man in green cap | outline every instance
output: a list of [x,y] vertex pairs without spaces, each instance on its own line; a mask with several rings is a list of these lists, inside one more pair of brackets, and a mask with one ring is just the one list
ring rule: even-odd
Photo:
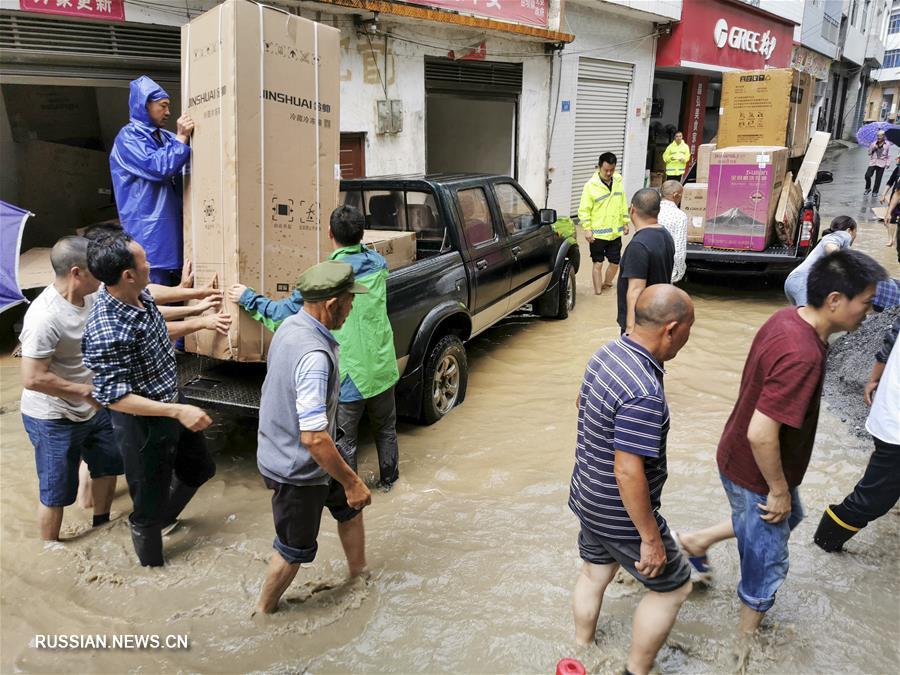
[[337,412],[340,391],[339,346],[331,332],[341,327],[349,314],[356,294],[367,293],[368,289],[355,281],[352,265],[338,261],[326,261],[310,268],[300,276],[297,286],[304,299],[303,310],[285,319],[274,336],[267,356],[267,373],[263,386],[260,406],[257,456],[259,469],[268,488],[273,491],[272,506],[276,534],[272,556],[257,605],[257,611],[267,614],[275,611],[279,600],[294,579],[301,563],[313,562],[317,551],[317,537],[323,509],[326,505],[338,524],[338,531],[352,578],[365,569],[364,527],[361,510],[371,502],[370,491],[334,445],[338,439]]

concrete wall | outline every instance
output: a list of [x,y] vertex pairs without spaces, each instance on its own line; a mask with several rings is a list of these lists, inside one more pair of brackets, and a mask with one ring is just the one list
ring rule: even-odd
[[[834,59],[837,51],[837,43],[842,13],[842,0],[820,0],[816,2],[808,2],[804,4],[804,8],[801,25],[795,28],[795,40],[799,42],[807,48]],[[838,28],[835,32],[835,41],[832,42],[823,37],[823,25],[826,15],[834,19]]]
[[636,116],[635,107],[644,109],[646,100],[651,98],[655,57],[655,38],[646,37],[654,31],[652,22],[617,16],[613,19],[591,7],[570,1],[566,6],[569,25],[577,28],[577,40],[565,49],[555,65],[560,77],[558,99],[554,90],[553,103],[556,109],[549,165],[550,184],[548,206],[562,213],[569,213],[572,176],[571,165],[575,125],[574,104],[571,112],[561,112],[560,101],[575,101],[577,88],[578,52],[590,57],[634,64],[633,80],[630,88],[624,160],[624,180],[626,192],[629,196],[643,186],[645,161],[650,119]]
[[[413,27],[408,24],[393,23],[383,16],[379,23],[383,30],[424,44],[448,46],[436,48],[393,39],[388,40],[387,69],[384,64],[384,43],[381,37],[372,38],[371,47],[366,37],[358,37],[352,27],[342,26],[341,107],[341,132],[362,132],[366,134],[366,173],[370,176],[401,173],[424,173],[426,169],[426,114],[424,60],[425,55],[446,57],[449,48],[475,44],[486,37],[483,33],[417,24]],[[518,179],[537,203],[543,204],[545,196],[545,181],[551,57],[545,55],[542,44],[486,36],[487,60],[523,63],[523,85],[519,102]],[[403,107],[403,131],[396,135],[376,133],[376,100],[385,98],[384,86],[387,86],[387,98],[401,99]],[[495,54],[525,54],[529,56],[495,56]]]

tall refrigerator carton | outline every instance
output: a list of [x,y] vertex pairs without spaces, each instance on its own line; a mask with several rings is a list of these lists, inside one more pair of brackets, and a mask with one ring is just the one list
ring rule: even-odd
[[[185,110],[197,123],[191,141],[192,155],[185,177],[184,212],[184,257],[194,261],[195,284],[203,286],[216,276],[220,288],[239,282],[275,299],[289,296],[301,272],[329,256],[328,221],[337,200],[338,184],[340,31],[248,0],[227,0],[182,27],[182,91]],[[272,333],[228,300],[225,306],[234,319],[228,336],[201,331],[185,338],[187,351],[227,360],[263,361]]]
[[735,147],[714,151],[711,158],[704,237],[704,246],[725,249],[759,251],[765,250],[770,239],[777,205],[781,194],[790,151],[785,147],[754,146],[750,147]]

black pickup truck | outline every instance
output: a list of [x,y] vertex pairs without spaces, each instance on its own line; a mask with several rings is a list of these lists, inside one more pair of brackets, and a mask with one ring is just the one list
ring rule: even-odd
[[[528,303],[539,316],[564,319],[575,306],[575,277],[580,261],[578,247],[554,232],[555,210],[538,209],[523,189],[509,176],[441,173],[437,175],[384,177],[340,181],[342,203],[357,206],[366,216],[366,229],[416,232],[416,261],[389,273],[387,301],[401,376],[396,392],[398,413],[431,425],[464,400],[467,383],[467,360],[463,343]],[[256,416],[265,365],[222,362],[187,354],[180,359],[180,378],[186,399],[197,406]]]
[[821,199],[816,185],[830,183],[834,180],[832,174],[826,171],[819,171],[815,181],[805,201],[799,209],[796,241],[787,246],[780,243],[770,246],[762,251],[746,251],[717,249],[706,247],[700,243],[687,243],[686,265],[689,272],[708,272],[734,274],[766,274],[784,276],[800,264],[817,244],[820,227],[819,208]]

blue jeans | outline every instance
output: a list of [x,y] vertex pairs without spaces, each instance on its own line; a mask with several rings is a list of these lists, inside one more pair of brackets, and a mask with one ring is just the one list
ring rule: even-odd
[[741,578],[737,590],[740,600],[748,607],[758,612],[767,612],[774,603],[776,593],[786,578],[789,567],[788,542],[791,531],[802,521],[804,515],[797,488],[791,490],[792,511],[788,518],[778,523],[770,523],[759,517],[764,514],[757,505],[766,504],[767,495],[762,495],[735,484],[724,475],[720,475],[732,512],[732,523],[737,540],[740,563]]
[[792,305],[800,307],[807,305],[807,276],[802,274],[792,274],[786,278],[784,286],[784,291],[787,298]]
[[73,504],[77,496],[79,463],[82,457],[88,466],[92,478],[121,475],[124,471],[122,456],[115,441],[108,411],[101,408],[89,421],[77,422],[66,419],[39,419],[23,414],[23,423],[35,450],[35,460],[39,481],[40,502],[47,507],[64,507]]

